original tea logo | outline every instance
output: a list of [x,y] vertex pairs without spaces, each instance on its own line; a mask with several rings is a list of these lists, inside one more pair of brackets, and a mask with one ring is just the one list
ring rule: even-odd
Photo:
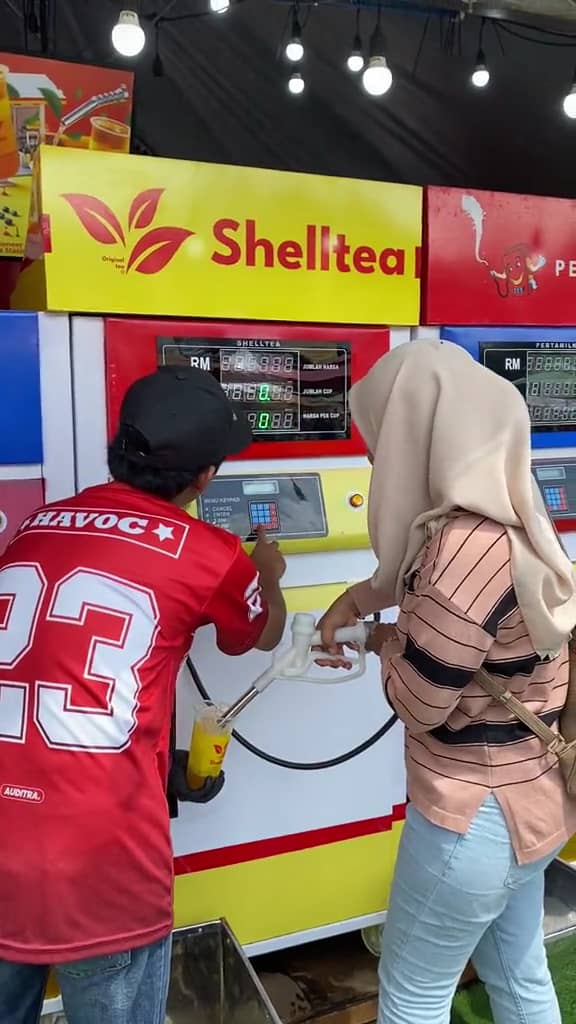
[[159,273],[169,264],[183,244],[194,232],[180,227],[166,226],[152,227],[164,189],[149,189],[138,194],[131,204],[126,229],[114,212],[105,202],[91,195],[71,193],[63,194],[62,198],[70,205],[87,233],[100,245],[122,247],[124,254],[120,256],[102,256],[103,260],[114,265],[120,272],[128,274],[133,270],[137,273],[149,275]]

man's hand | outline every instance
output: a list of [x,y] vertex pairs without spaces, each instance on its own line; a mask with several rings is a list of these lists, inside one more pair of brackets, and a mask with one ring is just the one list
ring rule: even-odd
[[260,583],[263,596],[268,606],[268,620],[256,648],[263,651],[270,651],[276,648],[280,642],[284,633],[286,618],[286,609],[284,600],[279,584],[286,570],[286,563],[277,542],[268,540],[264,526],[257,529],[257,541],[251,556],[252,561],[259,573]]
[[176,750],[173,759],[170,771],[170,784],[179,802],[191,802],[201,804],[206,804],[218,796],[224,786],[225,778],[223,771],[217,778],[208,778],[200,789],[192,789],[188,786],[187,777],[188,750]]
[[258,570],[263,589],[270,585],[277,585],[286,571],[286,563],[277,542],[268,538],[264,527],[258,527],[256,532],[257,542],[250,557]]

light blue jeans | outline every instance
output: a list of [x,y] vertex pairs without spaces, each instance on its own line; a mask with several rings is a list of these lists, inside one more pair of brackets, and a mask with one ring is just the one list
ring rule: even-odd
[[383,950],[380,965],[380,999],[378,1024],[449,1024],[451,1004],[460,978],[470,958],[488,990],[495,1024],[561,1024],[560,1012],[548,967],[543,934],[544,872],[554,856],[526,866],[517,865],[506,822],[495,796],[489,796],[464,836],[433,825],[409,805],[383,937]]
[[[171,965],[171,936],[159,943],[129,952],[97,957],[64,965],[58,965],[56,969],[68,1024],[164,1024]],[[37,1024],[40,1017],[49,968],[39,965],[19,964],[0,960],[0,1024]]]

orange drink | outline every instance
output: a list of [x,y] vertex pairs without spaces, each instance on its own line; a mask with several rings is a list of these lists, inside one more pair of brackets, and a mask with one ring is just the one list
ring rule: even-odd
[[218,720],[224,710],[209,703],[196,709],[187,770],[187,781],[191,789],[200,789],[208,778],[215,778],[219,776],[230,740],[232,724],[221,726]]
[[91,150],[128,153],[130,148],[130,128],[126,124],[104,116],[99,116],[91,119],[91,134],[89,146]]

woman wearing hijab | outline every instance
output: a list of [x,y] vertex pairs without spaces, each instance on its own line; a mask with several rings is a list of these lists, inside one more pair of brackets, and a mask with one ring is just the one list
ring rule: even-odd
[[454,991],[470,957],[487,987],[496,1024],[560,1024],[559,1010],[547,964],[543,932],[544,871],[576,828],[576,802],[567,797],[557,760],[506,708],[492,700],[473,678],[482,665],[549,725],[555,725],[566,699],[568,676],[567,639],[576,621],[576,592],[571,565],[560,545],[531,474],[529,413],[515,387],[477,364],[465,351],[450,343],[417,342],[394,349],[349,393],[352,415],[366,443],[373,466],[368,512],[369,534],[379,564],[373,578],[351,588],[337,600],[321,621],[324,647],[334,651],[334,629],[380,610],[400,605],[397,625],[377,627],[372,647],[381,656],[386,697],[405,725],[409,804],[384,933],[380,973],[379,1024],[448,1024]]

